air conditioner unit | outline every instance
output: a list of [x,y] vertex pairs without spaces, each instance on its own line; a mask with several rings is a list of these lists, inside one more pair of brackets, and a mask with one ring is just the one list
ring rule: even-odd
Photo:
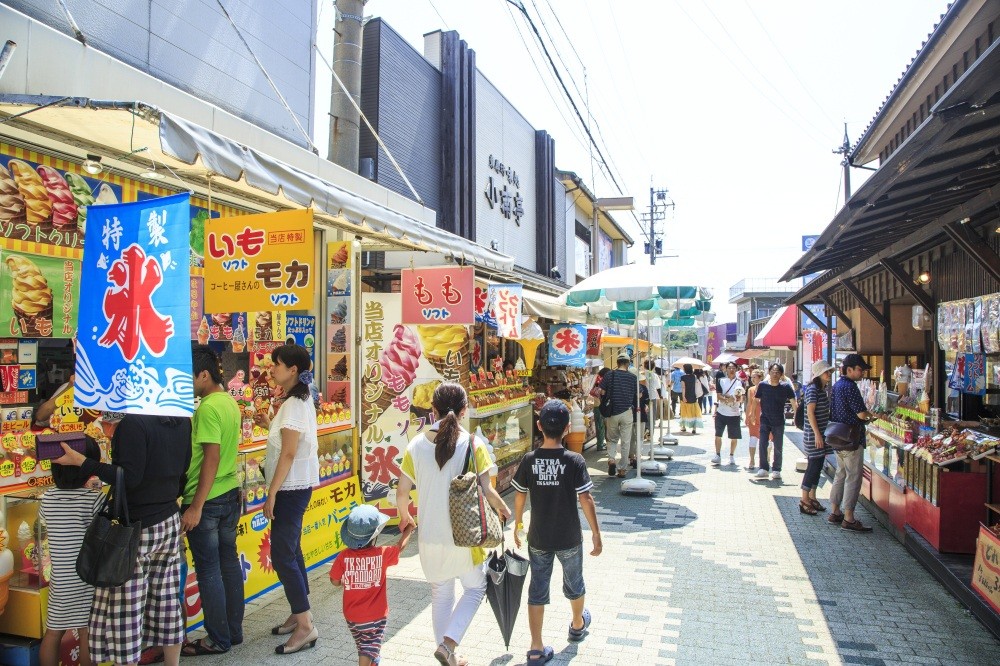
[[933,320],[931,314],[922,306],[916,305],[912,307],[911,321],[912,327],[916,330],[926,331],[932,329]]

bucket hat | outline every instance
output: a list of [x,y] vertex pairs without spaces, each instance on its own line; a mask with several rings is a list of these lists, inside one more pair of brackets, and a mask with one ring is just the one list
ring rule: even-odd
[[812,368],[812,373],[813,377],[821,375],[826,372],[831,370],[834,368],[826,361],[821,359],[813,363]]
[[382,530],[390,518],[371,505],[358,505],[352,509],[348,517],[341,527],[341,539],[348,548],[359,549],[369,544]]

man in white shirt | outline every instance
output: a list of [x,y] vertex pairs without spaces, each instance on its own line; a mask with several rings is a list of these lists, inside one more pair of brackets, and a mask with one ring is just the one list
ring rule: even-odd
[[[652,359],[648,359],[644,364],[645,370],[644,377],[649,395],[650,404],[649,413],[650,417],[649,428],[651,432],[655,424],[655,420],[659,415],[659,411],[661,395],[661,384],[660,379],[655,370],[655,364]],[[648,440],[650,436],[650,432],[646,432],[646,439]]]
[[731,443],[729,461],[730,466],[736,466],[734,455],[738,442],[741,438],[740,415],[740,407],[744,398],[744,391],[742,383],[736,374],[736,364],[728,363],[725,368],[725,377],[717,381],[716,387],[717,397],[717,408],[715,416],[715,454],[711,461],[713,465],[717,466],[721,464],[722,433],[727,430]]

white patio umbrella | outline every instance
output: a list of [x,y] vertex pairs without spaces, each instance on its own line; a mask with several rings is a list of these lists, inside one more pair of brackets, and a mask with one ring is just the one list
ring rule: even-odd
[[[712,295],[709,289],[692,286],[677,286],[679,276],[676,271],[665,264],[651,266],[631,264],[599,272],[572,287],[561,296],[566,305],[587,305],[593,316],[633,327],[634,348],[638,351],[638,325],[641,320],[666,319],[680,315],[682,311],[681,304],[691,305],[693,310],[700,312],[709,309]],[[642,477],[643,465],[637,465],[637,477],[623,482],[621,492],[653,494],[656,484]]]

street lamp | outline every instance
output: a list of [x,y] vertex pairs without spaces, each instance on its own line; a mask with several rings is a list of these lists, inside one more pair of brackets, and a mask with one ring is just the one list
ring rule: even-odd
[[630,210],[634,209],[633,197],[610,197],[608,198],[597,198],[593,203],[593,211],[590,244],[591,258],[590,275],[596,274],[599,270],[598,238],[599,226],[599,211]]

